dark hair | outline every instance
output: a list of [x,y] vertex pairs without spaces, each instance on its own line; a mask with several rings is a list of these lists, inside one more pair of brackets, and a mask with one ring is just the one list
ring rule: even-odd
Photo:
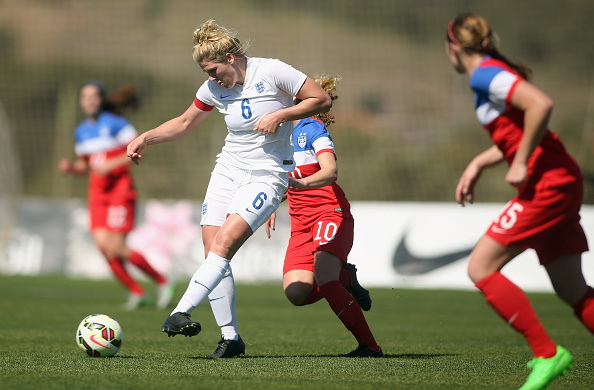
[[136,89],[133,83],[128,83],[122,86],[111,95],[107,96],[105,88],[101,82],[95,79],[90,79],[81,85],[81,89],[90,85],[95,86],[99,91],[102,102],[101,111],[108,111],[119,115],[123,115],[127,111],[139,109],[140,104],[140,100],[137,94]]
[[471,13],[464,13],[451,20],[446,31],[446,40],[453,43],[460,45],[464,50],[488,55],[505,63],[522,77],[528,80],[532,74],[532,70],[521,62],[515,62],[510,60],[498,51],[495,44],[492,31],[488,23],[485,18],[477,14]]
[[113,93],[105,100],[104,107],[105,110],[111,112],[121,115],[128,111],[133,111],[138,109],[140,105],[140,99],[137,94],[134,84],[128,82]]

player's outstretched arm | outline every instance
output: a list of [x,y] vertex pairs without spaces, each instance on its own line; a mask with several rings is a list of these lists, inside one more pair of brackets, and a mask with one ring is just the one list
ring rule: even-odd
[[59,168],[62,173],[66,174],[71,173],[69,174],[81,175],[87,173],[89,169],[88,161],[82,157],[78,157],[73,161],[65,158],[61,160],[59,164]]
[[211,111],[202,111],[192,104],[183,114],[164,123],[159,126],[140,135],[127,146],[127,156],[131,158],[134,163],[139,164],[139,159],[142,158],[142,154],[146,146],[171,141],[177,139],[188,133],[195,128],[209,115]]

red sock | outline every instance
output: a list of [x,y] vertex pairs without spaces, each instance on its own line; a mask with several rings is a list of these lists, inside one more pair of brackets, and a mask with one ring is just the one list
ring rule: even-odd
[[323,295],[322,295],[319,287],[315,281],[314,279],[314,283],[312,289],[310,293],[302,304],[296,306],[303,306],[315,303],[316,302],[323,298]]
[[144,290],[141,285],[136,282],[130,275],[125,268],[121,260],[117,258],[111,258],[113,259],[108,259],[108,263],[113,273],[116,277],[131,293],[135,294],[140,295],[144,294]]
[[132,250],[128,258],[131,263],[140,269],[152,278],[159,284],[166,283],[167,279],[162,275],[155,270],[148,262],[144,256],[138,252]]
[[320,290],[334,312],[343,323],[346,328],[354,335],[359,344],[364,344],[368,347],[379,352],[380,349],[375,340],[371,332],[361,309],[359,305],[337,279],[326,283],[320,287]]
[[532,349],[533,353],[536,357],[543,357],[548,358],[556,355],[556,345],[548,335],[544,329],[527,297],[521,289],[499,272],[496,272],[484,278],[475,285],[485,296],[487,301],[496,311],[501,316],[517,331],[523,334]]
[[574,310],[574,313],[591,332],[594,333],[594,289],[588,285],[588,290],[580,300],[580,301],[573,306]]
[[346,288],[346,287],[351,285],[352,281],[352,278],[350,273],[345,269],[341,269],[339,276],[339,280],[341,285]]

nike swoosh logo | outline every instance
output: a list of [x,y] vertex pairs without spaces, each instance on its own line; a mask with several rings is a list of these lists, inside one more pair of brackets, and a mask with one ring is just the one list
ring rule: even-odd
[[406,275],[419,275],[427,273],[454,262],[470,255],[472,248],[459,251],[431,257],[420,257],[412,255],[409,251],[406,245],[406,232],[402,237],[393,257],[393,267],[399,274]]
[[92,342],[104,348],[111,348],[108,346],[104,345],[98,341],[96,339],[94,334],[92,334],[89,338]]
[[250,212],[251,213],[256,214],[256,213],[252,211],[247,208],[246,207],[246,211]]
[[198,284],[202,286],[208,290],[209,292],[213,290],[210,289],[205,285],[201,283],[197,280],[194,280],[194,283]]
[[230,94],[228,95],[220,95],[220,99],[224,99],[229,97],[232,95]]

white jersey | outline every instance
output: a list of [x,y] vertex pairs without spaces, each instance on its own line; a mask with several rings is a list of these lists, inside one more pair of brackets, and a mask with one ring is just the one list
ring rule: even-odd
[[294,171],[293,152],[293,122],[289,121],[281,124],[275,134],[267,136],[253,130],[262,117],[268,114],[293,105],[293,98],[303,85],[308,76],[279,60],[248,57],[244,85],[235,85],[232,89],[227,89],[214,82],[207,80],[196,93],[196,99],[205,104],[216,107],[223,115],[229,132],[222,151],[217,157],[217,161],[244,169],[290,172]]

